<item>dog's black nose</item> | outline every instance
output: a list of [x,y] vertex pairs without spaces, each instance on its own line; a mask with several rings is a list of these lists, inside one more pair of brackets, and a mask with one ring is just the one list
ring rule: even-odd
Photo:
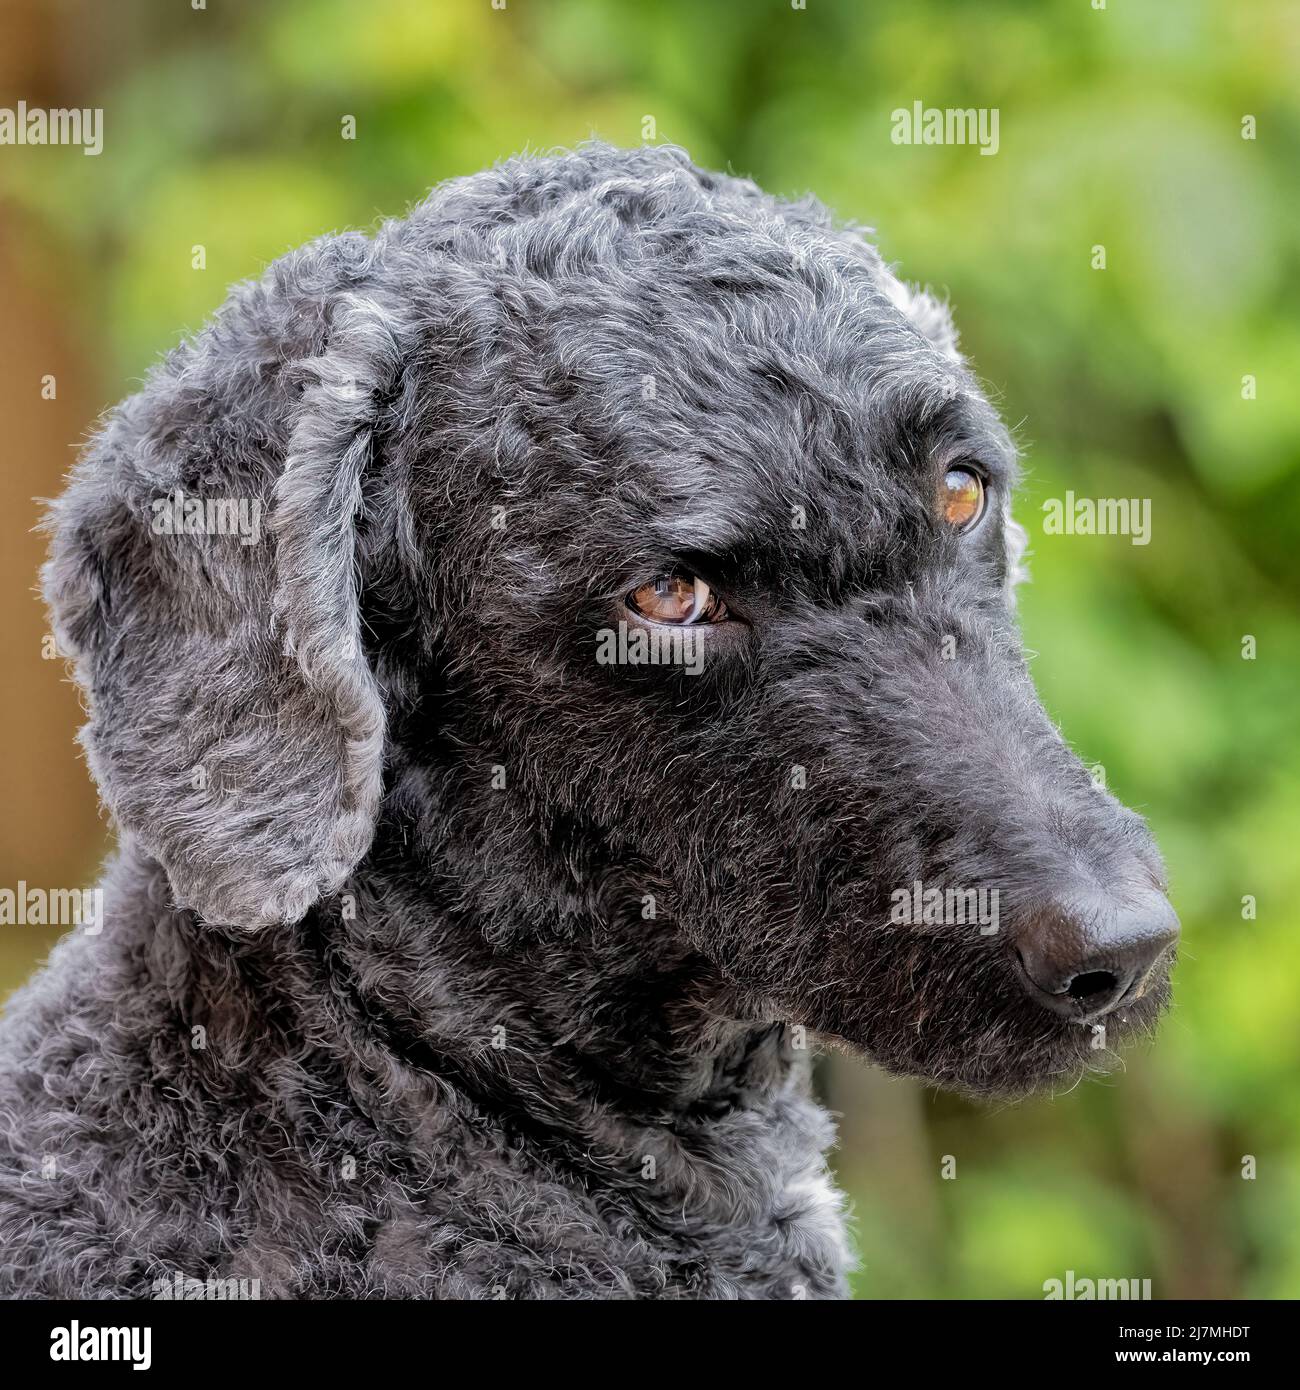
[[1027,918],[1014,935],[1022,982],[1030,996],[1052,1011],[1084,1022],[1095,1019],[1142,995],[1155,966],[1166,956],[1179,934],[1178,918],[1165,896],[1151,889],[1120,897],[1094,895],[1076,896],[1058,901]]

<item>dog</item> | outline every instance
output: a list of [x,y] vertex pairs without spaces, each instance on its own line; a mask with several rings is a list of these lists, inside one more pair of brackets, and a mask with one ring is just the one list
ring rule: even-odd
[[51,511],[45,593],[89,707],[82,745],[121,838],[105,876],[103,931],[73,931],[10,1006],[0,1037],[0,1286],[9,1297],[203,1297],[230,1286],[264,1298],[831,1298],[844,1296],[853,1254],[826,1158],[833,1126],[809,1089],[814,1045],[845,1047],[892,1071],[972,1094],[1005,1096],[1069,1083],[1153,1025],[1166,1002],[1177,926],[1156,847],[1141,820],[1095,784],[1039,706],[1022,655],[1012,606],[1025,537],[1010,518],[1017,450],[961,356],[946,306],[897,279],[861,228],[693,164],[681,149],[589,145],[451,181],[373,235],[330,235],[278,260],[108,416]]

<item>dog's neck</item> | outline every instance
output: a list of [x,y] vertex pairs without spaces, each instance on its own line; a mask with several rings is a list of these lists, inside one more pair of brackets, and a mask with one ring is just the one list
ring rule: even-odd
[[357,1017],[371,1020],[377,1038],[414,1068],[456,1073],[465,1089],[488,1107],[522,1105],[564,1124],[563,1109],[587,1116],[594,1107],[638,1122],[757,1103],[807,1070],[802,1037],[736,994],[703,957],[690,949],[646,892],[646,882],[572,819],[543,836],[509,800],[494,791],[448,799],[447,789],[479,778],[407,754],[405,738],[395,741],[389,789],[371,851],[342,894],[320,905],[308,921],[335,986],[355,995]]
[[[345,1050],[370,1059],[375,1094],[404,1111],[418,1147],[433,1116],[456,1112],[500,1138],[526,1172],[543,1172],[587,1201],[596,1200],[654,1248],[673,1230],[704,1252],[718,1240],[720,1262],[769,1241],[774,1273],[754,1282],[785,1297],[838,1290],[847,1261],[839,1202],[827,1175],[824,1154],[834,1136],[829,1118],[810,1097],[811,1056],[795,1029],[744,1011],[710,965],[679,943],[669,923],[643,921],[638,913],[573,913],[496,941],[473,904],[448,895],[466,882],[464,869],[411,878],[408,839],[399,875],[385,869],[388,850],[398,845],[384,833],[352,899],[318,913],[315,927],[331,996],[347,998],[351,1027],[366,1040]],[[427,1142],[441,1147],[446,1132],[436,1127]]]
[[[142,935],[122,940],[124,950],[148,960],[166,994],[165,1016],[203,1025],[204,1050],[192,1053],[194,1071],[223,1093],[234,1083],[257,1128],[301,1125],[292,1147],[332,1173],[360,1152],[381,1160],[413,1192],[483,1163],[498,1175],[482,1210],[470,1198],[456,1219],[487,1240],[502,1201],[513,1211],[552,1210],[585,1232],[586,1259],[637,1250],[637,1285],[682,1279],[708,1296],[823,1296],[842,1291],[846,1252],[839,1201],[829,1181],[823,1156],[834,1135],[829,1118],[809,1097],[811,1057],[791,1028],[740,1009],[711,967],[679,942],[670,924],[630,914],[572,911],[503,936],[496,911],[485,911],[464,864],[444,862],[461,851],[434,835],[416,842],[401,819],[382,825],[373,853],[341,895],[322,903],[298,925],[254,933],[215,926],[165,907],[169,889],[158,865],[125,856],[112,880],[139,905]],[[693,1275],[679,1271],[683,1249],[692,1251]]]
[[746,1007],[707,961],[680,942],[670,922],[641,917],[640,898],[605,891],[602,909],[571,903],[562,910],[515,903],[516,921],[504,925],[488,881],[449,859],[464,852],[453,844],[422,838],[419,873],[412,875],[410,826],[390,822],[382,826],[373,855],[345,893],[314,914],[314,927],[333,989],[349,991],[376,1044],[410,1068],[443,1076],[489,1111],[556,1132],[587,1128],[594,1114],[631,1127],[698,1120],[769,1103],[771,1097],[806,1078],[808,1058],[799,1033]]

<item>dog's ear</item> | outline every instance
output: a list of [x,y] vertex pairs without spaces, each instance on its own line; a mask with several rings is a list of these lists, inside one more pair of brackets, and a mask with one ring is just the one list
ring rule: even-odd
[[254,926],[300,919],[317,897],[336,891],[369,847],[382,788],[386,712],[360,640],[355,542],[382,398],[400,369],[402,353],[387,313],[361,291],[363,250],[334,243],[306,247],[236,294],[208,328],[153,371],[143,391],[112,413],[46,520],[53,537],[44,579],[60,650],[74,658],[91,717],[80,735],[104,800],[122,829],[160,861],[169,876],[176,902],[215,922]]

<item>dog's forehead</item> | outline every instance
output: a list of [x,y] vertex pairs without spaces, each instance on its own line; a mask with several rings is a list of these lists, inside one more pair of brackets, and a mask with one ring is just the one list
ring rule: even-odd
[[678,152],[604,152],[478,177],[446,191],[429,207],[441,232],[414,232],[424,264],[436,263],[439,246],[452,263],[428,290],[427,322],[449,324],[465,361],[447,400],[432,375],[450,360],[440,346],[431,350],[427,403],[413,403],[430,441],[446,433],[447,406],[480,431],[472,448],[464,431],[450,440],[463,467],[482,459],[505,497],[553,540],[572,530],[566,553],[672,554],[782,551],[787,564],[803,553],[814,567],[829,544],[867,549],[903,524],[917,528],[934,506],[944,459],[971,457],[995,480],[1009,478],[1015,456],[1006,433],[958,355],[946,310],[903,286],[858,229],[837,226],[819,203],[780,203],[744,181],[693,169]]
[[944,463],[961,457],[976,461],[996,480],[1009,475],[1011,449],[996,416],[959,360],[944,354],[913,325],[880,283],[857,270],[807,281],[798,274],[779,287],[751,284],[722,286],[687,273],[674,280],[647,275],[639,296],[594,286],[587,303],[594,311],[578,357],[570,336],[558,348],[572,367],[579,413],[598,446],[594,459],[610,487],[607,519],[656,535],[669,549],[720,552],[760,544],[764,533],[814,541],[824,529],[869,543],[875,525],[931,506]]
[[775,448],[797,438],[837,432],[860,439],[905,425],[931,423],[951,402],[968,409],[983,402],[960,360],[931,341],[900,304],[901,283],[848,238],[777,226],[752,227],[744,221],[718,229],[686,252],[659,232],[636,238],[630,251],[610,261],[567,266],[540,285],[520,284],[511,267],[503,267],[493,291],[504,315],[510,316],[507,335],[527,342],[531,372],[581,402],[583,413],[658,443],[674,433],[696,439],[765,430]]

